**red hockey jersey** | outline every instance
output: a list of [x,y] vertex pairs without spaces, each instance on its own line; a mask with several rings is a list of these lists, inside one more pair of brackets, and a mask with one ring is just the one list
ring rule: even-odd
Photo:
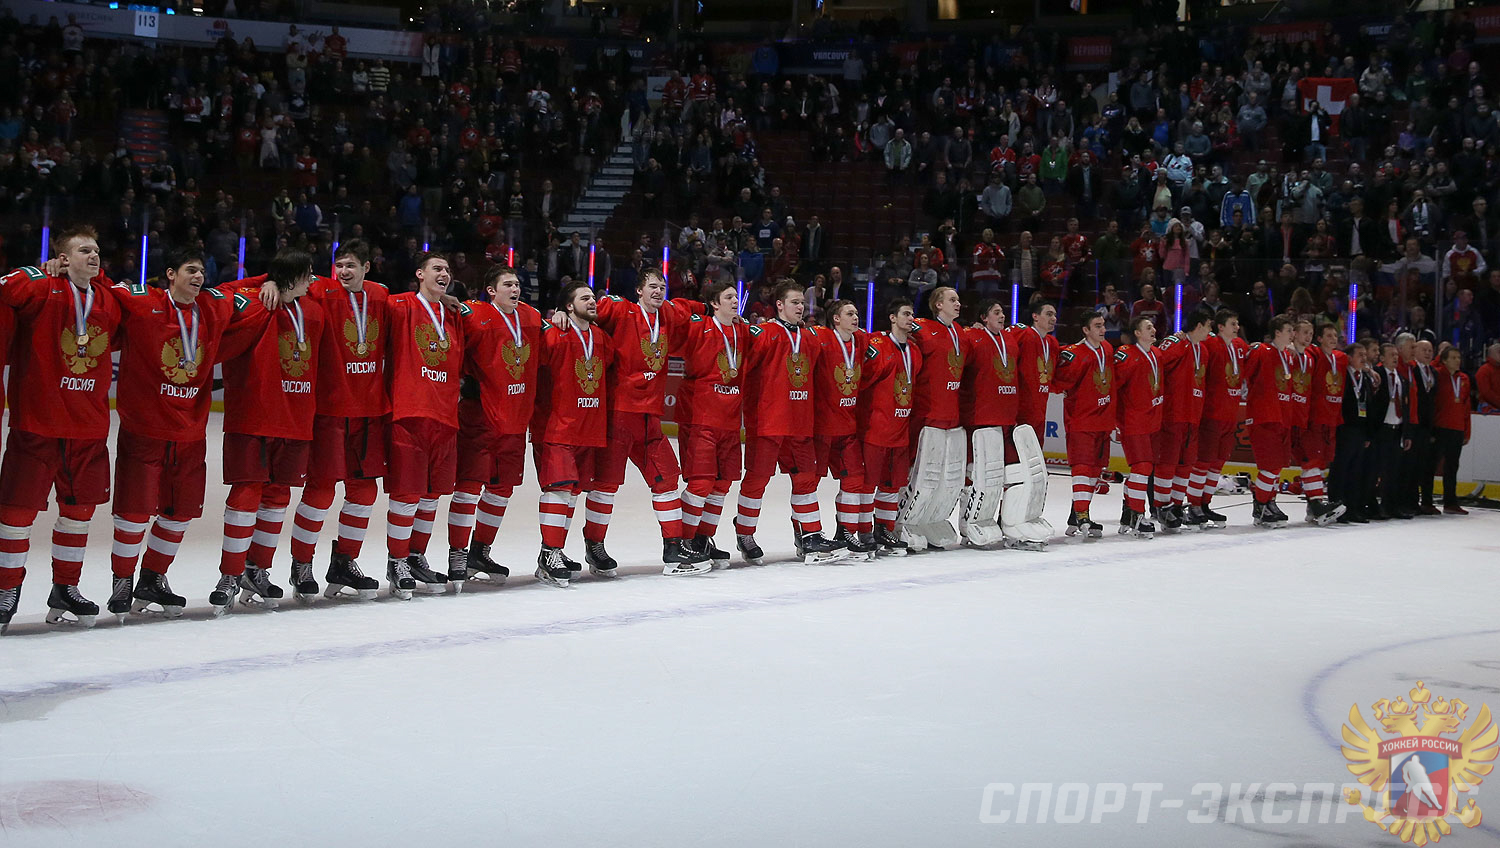
[[1349,358],[1344,352],[1336,350],[1329,352],[1314,346],[1307,351],[1313,355],[1312,388],[1310,423],[1337,427],[1343,423],[1343,398]]
[[1010,426],[1016,424],[1019,405],[1019,359],[1015,344],[1008,333],[995,334],[982,327],[963,330],[968,349],[960,393],[961,422],[967,427]]
[[695,311],[689,301],[668,301],[653,315],[648,315],[642,306],[613,295],[598,298],[598,325],[609,334],[615,351],[615,360],[610,372],[610,407],[621,411],[662,415],[665,408],[665,386],[669,356],[673,355],[683,342],[688,322]]
[[1154,348],[1143,348],[1139,343],[1120,347],[1116,352],[1114,358],[1117,381],[1117,401],[1115,405],[1121,435],[1150,435],[1161,429],[1165,383],[1161,365]]
[[1014,325],[1007,331],[1016,344],[1020,364],[1018,378],[1018,420],[1034,420],[1045,416],[1050,385],[1059,362],[1061,347],[1055,336],[1049,335],[1044,336],[1029,325]]
[[[108,396],[113,376],[111,349],[121,316],[119,306],[109,291],[112,283],[101,274],[90,280],[86,290],[79,290],[67,276],[51,277],[35,267],[23,267],[0,279],[0,304],[14,309],[16,322],[10,368],[9,402],[12,428],[48,437],[72,439],[102,439],[108,436],[110,421]],[[84,332],[77,332],[81,316]]]
[[390,332],[388,342],[388,375],[392,419],[427,418],[457,429],[460,380],[464,363],[464,337],[461,317],[437,303],[429,303],[415,291],[391,296],[388,300]]
[[1247,395],[1244,371],[1249,350],[1248,344],[1240,337],[1226,338],[1219,336],[1211,336],[1204,344],[1206,354],[1207,370],[1205,382],[1205,402],[1203,417],[1211,420],[1239,422],[1243,416],[1243,403]]
[[868,338],[866,333],[856,330],[849,341],[843,341],[835,330],[825,327],[816,327],[813,331],[821,351],[815,363],[815,411],[814,432],[820,436],[838,436],[851,435],[856,432],[857,412],[863,360]]
[[464,372],[479,383],[481,404],[490,425],[498,435],[518,435],[527,432],[536,401],[542,316],[536,309],[521,302],[510,316],[490,302],[468,301],[458,310],[465,346]]
[[1286,409],[1291,403],[1291,371],[1290,360],[1295,354],[1289,350],[1284,354],[1269,343],[1258,343],[1251,346],[1245,363],[1244,378],[1247,384],[1247,421],[1260,424],[1277,423],[1287,423]]
[[166,290],[134,284],[119,284],[110,289],[123,314],[120,329],[121,353],[116,405],[123,431],[170,441],[194,441],[204,438],[210,409],[214,364],[221,355],[221,341],[235,313],[233,297],[214,289],[204,289],[189,306],[176,303]]
[[226,331],[222,343],[224,363],[225,432],[299,440],[310,440],[316,404],[317,367],[323,324],[322,307],[306,296],[268,312],[257,299],[259,283],[265,278],[244,280],[245,290],[233,296],[237,314]]
[[739,319],[726,326],[713,317],[694,316],[687,327],[683,347],[685,365],[684,378],[679,391],[675,417],[678,423],[738,431],[741,426],[745,358],[751,345],[748,325]]
[[1051,387],[1066,392],[1064,407],[1066,429],[1081,432],[1110,432],[1116,428],[1114,405],[1115,373],[1114,350],[1108,342],[1101,342],[1099,348],[1093,348],[1082,340],[1062,350],[1057,359],[1057,371]]
[[916,320],[911,340],[922,352],[923,364],[916,377],[914,416],[920,425],[947,429],[960,425],[959,396],[967,351],[965,335],[957,325],[946,325],[935,319]]
[[391,411],[385,372],[388,324],[388,291],[383,285],[366,280],[360,293],[348,292],[337,280],[316,276],[309,290],[309,296],[323,308],[324,326],[319,356],[317,411],[320,415],[342,418],[361,418],[382,416]]
[[604,447],[607,443],[607,401],[606,376],[614,355],[609,336],[595,325],[582,330],[572,325],[561,331],[549,323],[543,326],[541,337],[542,373],[539,378],[539,389],[532,424],[533,440],[556,444],[590,447]]
[[1290,404],[1285,410],[1286,415],[1284,419],[1288,426],[1306,427],[1310,419],[1310,397],[1314,364],[1312,356],[1307,351],[1299,352],[1289,348],[1286,354],[1290,371]]
[[809,425],[815,418],[813,399],[813,375],[821,350],[815,335],[811,330],[774,320],[751,327],[744,385],[745,396],[743,409],[747,434],[758,436],[812,436]]
[[1158,360],[1165,374],[1166,398],[1163,421],[1198,425],[1203,417],[1207,371],[1207,352],[1204,344],[1195,343],[1187,339],[1174,336],[1166,339],[1157,351]]
[[861,399],[858,409],[859,429],[867,443],[880,447],[897,448],[910,444],[910,424],[915,398],[914,384],[922,366],[922,350],[909,340],[904,346],[897,343],[886,332],[870,335],[867,341],[861,375]]

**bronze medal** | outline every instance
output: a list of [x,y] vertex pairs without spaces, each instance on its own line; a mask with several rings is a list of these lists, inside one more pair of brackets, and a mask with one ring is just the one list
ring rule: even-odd
[[357,344],[356,351],[357,355],[362,356],[367,355],[369,347],[368,343],[364,342],[360,342]]
[[441,350],[446,351],[450,348],[450,340],[444,338],[439,341],[438,346]]

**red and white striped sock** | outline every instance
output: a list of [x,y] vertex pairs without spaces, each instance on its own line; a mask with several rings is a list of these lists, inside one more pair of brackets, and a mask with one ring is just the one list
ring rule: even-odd
[[246,556],[249,550],[256,523],[256,513],[261,497],[261,486],[257,484],[233,484],[228,495],[224,517],[224,529],[221,556],[220,572],[225,575],[238,576],[244,573]]
[[1279,480],[1279,473],[1273,473],[1263,470],[1258,470],[1254,483],[1254,500],[1259,503],[1268,503],[1273,501],[1275,496],[1275,487]]
[[791,496],[791,506],[794,520],[799,526],[802,534],[817,533],[822,533],[821,519],[817,491],[814,489],[806,492],[794,492]]
[[112,573],[114,577],[133,577],[145,540],[146,533],[149,527],[149,516],[142,514],[133,513],[112,515],[113,527],[113,546],[111,559]]
[[720,523],[724,506],[728,493],[714,492],[705,497],[703,510],[699,523],[698,535],[714,536]]
[[1170,479],[1165,479],[1157,477],[1153,486],[1153,504],[1158,509],[1165,507],[1171,504],[1172,496],[1172,484]]
[[748,492],[743,486],[738,497],[737,511],[734,523],[736,535],[753,535],[756,531],[761,510],[765,487],[761,486],[756,490]]
[[448,534],[448,543],[450,548],[463,549],[468,547],[475,523],[477,510],[481,495],[481,484],[474,481],[465,481],[459,483],[450,500],[447,518]]
[[888,531],[894,531],[899,510],[900,492],[882,489],[877,489],[874,495],[873,504],[873,514],[875,523],[880,527]]
[[858,493],[859,501],[859,532],[866,534],[873,533],[874,525],[875,491],[863,491]]
[[594,542],[604,542],[611,518],[614,502],[614,491],[589,491],[585,499],[585,522],[583,533],[585,541]]
[[1125,480],[1125,501],[1128,508],[1138,513],[1145,513],[1146,507],[1148,474],[1132,470]]
[[652,498],[653,508],[664,540],[679,540],[684,538],[682,502],[676,490],[672,489],[664,492],[652,492]]
[[175,559],[188,527],[188,522],[172,520],[158,517],[153,524],[147,541],[145,554],[142,559],[141,568],[158,574],[165,574]]
[[1320,468],[1308,468],[1303,471],[1302,478],[1304,494],[1310,498],[1321,498],[1326,496],[1326,488],[1324,482],[1324,471]]
[[266,485],[262,490],[258,509],[256,515],[256,522],[248,555],[248,561],[262,568],[270,568],[274,562],[275,552],[284,523],[285,513],[290,501],[290,489],[286,486]]
[[300,501],[294,513],[290,547],[292,559],[297,562],[312,562],[315,557],[317,542],[334,499],[334,488],[332,484],[308,484],[303,490]]
[[494,542],[505,516],[512,488],[508,487],[493,489],[486,487],[479,501],[476,528],[473,541],[478,544],[489,545]]
[[1204,488],[1206,477],[1206,471],[1200,466],[1194,466],[1188,479],[1187,498],[1189,503],[1195,505],[1204,505]]
[[374,510],[374,504],[377,494],[377,486],[374,480],[353,480],[345,482],[345,499],[340,512],[339,519],[338,538],[335,546],[338,553],[351,557],[358,557]]
[[840,528],[851,534],[858,534],[861,520],[861,503],[859,493],[842,485],[835,500],[836,508],[836,520]]
[[406,496],[399,499],[394,496],[388,499],[387,538],[388,556],[393,559],[406,559],[411,552],[411,540],[418,503],[416,497]]
[[433,532],[440,498],[422,498],[418,500],[410,543],[410,554],[425,554]]
[[64,506],[60,508],[60,514],[54,526],[52,537],[52,564],[53,580],[55,584],[77,586],[81,575],[87,543],[89,523],[95,509],[94,505],[84,506]]
[[689,489],[684,489],[680,496],[682,507],[682,523],[684,538],[695,538],[699,534],[700,522],[706,500],[704,496],[695,494]]
[[542,492],[539,501],[539,518],[542,541],[545,546],[559,549],[565,545],[571,520],[576,504],[576,495],[566,490],[550,490]]
[[1173,478],[1172,487],[1171,500],[1176,505],[1181,506],[1186,504],[1189,478],[1181,474],[1183,469],[1179,469],[1178,475]]
[[1072,477],[1072,508],[1075,513],[1087,514],[1089,510],[1094,491],[1094,481],[1092,477],[1075,470]]

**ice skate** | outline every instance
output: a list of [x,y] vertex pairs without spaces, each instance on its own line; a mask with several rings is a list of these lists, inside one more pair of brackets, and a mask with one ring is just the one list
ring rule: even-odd
[[764,563],[764,553],[752,534],[736,534],[736,544],[741,553],[742,558],[747,564],[759,566]]
[[1126,535],[1145,540],[1153,539],[1156,529],[1155,525],[1148,516],[1142,513],[1126,508],[1122,514],[1120,525],[1118,529],[1119,534]]
[[392,596],[402,600],[411,600],[416,584],[406,558],[388,558],[387,575]]
[[269,610],[278,608],[278,602],[284,594],[280,586],[273,583],[267,570],[255,565],[247,564],[239,580],[239,586],[242,591],[241,604],[248,607],[258,607]]
[[239,577],[234,575],[221,575],[215,588],[209,596],[209,602],[213,609],[213,617],[220,617],[232,610],[233,604],[240,592]]
[[1258,502],[1253,505],[1252,512],[1253,522],[1255,526],[1273,529],[1284,527],[1286,523],[1285,515],[1280,514],[1279,510],[1275,509],[1274,503],[1262,503]]
[[730,554],[718,548],[710,536],[700,534],[691,542],[691,549],[695,555],[702,555],[707,556],[711,567],[715,569],[721,569],[729,567]]
[[1267,510],[1271,516],[1277,523],[1277,527],[1284,527],[1288,525],[1290,521],[1289,517],[1282,511],[1274,500],[1267,504]]
[[606,578],[613,578],[617,576],[617,568],[618,564],[615,559],[608,554],[603,542],[585,542],[585,559],[589,567],[590,573],[597,577]]
[[664,540],[663,553],[663,575],[668,576],[685,576],[706,573],[713,568],[707,553],[699,553],[690,549],[684,541],[676,539]]
[[124,624],[131,610],[133,577],[129,576],[114,576],[112,580],[112,590],[106,609],[115,616],[120,624]]
[[1187,505],[1182,508],[1182,526],[1184,530],[1202,531],[1211,527],[1203,513],[1203,507],[1196,505]]
[[1221,529],[1227,526],[1227,516],[1212,510],[1208,501],[1204,501],[1206,502],[1198,508],[1203,516],[1205,529]]
[[294,598],[304,604],[312,604],[321,590],[315,578],[311,562],[300,562],[293,560],[292,565],[292,586]]
[[468,576],[467,563],[469,555],[467,549],[450,547],[449,553],[447,578],[449,585],[453,587],[455,594],[461,594]]
[[491,544],[472,543],[468,550],[468,556],[465,566],[470,579],[490,581],[497,585],[503,584],[509,575],[508,568],[495,562],[490,556]]
[[21,588],[16,588],[0,590],[0,635],[4,635],[8,628],[17,609]]
[[1154,517],[1164,531],[1176,532],[1181,529],[1184,523],[1182,516],[1175,505],[1168,505],[1160,508]]
[[583,567],[580,563],[567,556],[565,552],[559,549],[563,562],[570,572],[575,573],[581,572]]
[[425,554],[415,553],[407,556],[407,565],[411,576],[417,584],[417,588],[425,594],[441,594],[446,592],[447,576],[431,569]]
[[1329,526],[1345,513],[1346,509],[1344,505],[1327,501],[1322,498],[1311,498],[1308,503],[1306,521],[1321,527]]
[[571,577],[571,571],[563,558],[561,549],[543,546],[538,557],[538,566],[535,573],[536,578],[541,582],[562,588],[567,588]]
[[49,608],[45,621],[53,625],[75,625],[85,628],[93,628],[99,612],[99,606],[83,597],[76,586],[63,584],[53,584],[47,603]]
[[325,576],[326,587],[323,597],[331,599],[342,597],[344,589],[352,589],[361,600],[372,600],[378,595],[379,581],[363,574],[353,558],[335,551],[332,555],[329,567]]
[[1067,528],[1064,535],[1071,536],[1078,536],[1084,540],[1103,538],[1103,526],[1092,520],[1088,512],[1084,511],[1076,511],[1069,515]]
[[852,561],[859,561],[870,562],[876,559],[877,549],[875,545],[864,542],[857,533],[849,532],[846,528],[840,527],[834,541],[848,550],[848,559]]
[[878,553],[882,555],[901,557],[907,556],[910,552],[907,544],[890,530],[879,526],[874,532],[874,540]]
[[[186,604],[186,599],[172,591],[166,576],[143,568],[139,575],[132,595],[134,602],[132,611],[137,614],[155,614],[169,619],[181,617]],[[233,598],[229,597],[225,603],[232,603]]]
[[827,539],[820,533],[808,533],[802,535],[800,539],[800,546],[802,553],[802,560],[804,564],[830,564],[846,560],[849,556],[849,551],[839,542]]

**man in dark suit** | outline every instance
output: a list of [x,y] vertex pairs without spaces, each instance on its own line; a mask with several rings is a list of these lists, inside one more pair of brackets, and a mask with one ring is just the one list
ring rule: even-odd
[[588,273],[589,247],[581,241],[580,234],[575,230],[570,236],[568,243],[561,247],[560,252],[561,275],[570,277],[575,280],[586,280]]
[[1363,201],[1357,197],[1349,201],[1349,218],[1338,223],[1336,232],[1339,255],[1351,258],[1367,254],[1372,258],[1382,258],[1384,245],[1387,240],[1382,237],[1378,223],[1365,214]]
[[1403,481],[1410,479],[1412,442],[1410,418],[1410,387],[1395,345],[1386,344],[1381,347],[1382,364],[1378,370],[1379,382],[1370,409],[1375,431],[1373,450],[1379,479],[1379,508],[1371,517],[1378,520],[1414,518],[1414,513],[1404,507]]
[[801,247],[801,256],[815,268],[820,268],[829,255],[829,238],[825,229],[821,225],[818,216],[814,215],[809,218],[809,223],[805,226]]
[[1343,423],[1337,428],[1335,456],[1329,483],[1329,498],[1347,506],[1345,514],[1338,519],[1339,524],[1368,524],[1367,509],[1374,503],[1375,467],[1370,458],[1374,432],[1373,403],[1376,380],[1368,368],[1365,346],[1356,343],[1346,348],[1349,364],[1344,383],[1342,415]]
[[1412,369],[1411,381],[1412,472],[1415,478],[1414,485],[1407,487],[1405,507],[1420,515],[1438,515],[1442,513],[1433,503],[1434,478],[1437,460],[1435,424],[1438,377],[1432,365],[1434,350],[1431,342],[1424,340],[1415,343],[1415,359]]

